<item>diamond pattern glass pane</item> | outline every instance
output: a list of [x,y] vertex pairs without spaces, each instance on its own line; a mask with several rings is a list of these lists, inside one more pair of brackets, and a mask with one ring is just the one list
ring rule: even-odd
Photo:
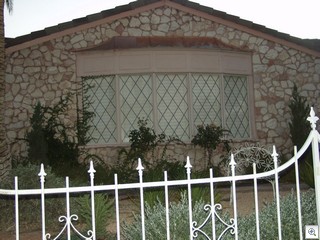
[[121,129],[122,127],[121,135],[122,141],[127,142],[129,141],[128,137],[131,130],[137,129],[137,121],[142,118],[147,119],[152,125],[152,80],[151,75],[119,75],[120,83],[120,89],[121,105],[120,109],[121,113]]
[[209,124],[213,123],[218,126],[222,126],[221,115],[221,103],[220,86],[220,82],[219,75],[209,74],[192,74],[193,86],[192,93],[193,91],[193,102],[194,124],[195,126],[203,124]]
[[190,140],[189,127],[188,109],[187,94],[187,74],[157,74],[158,87],[157,88],[158,114],[158,123],[160,130],[168,136],[178,136],[182,140]]
[[224,83],[225,105],[225,120],[226,128],[230,130],[233,137],[240,138],[245,138],[250,136],[249,120],[248,97],[248,93],[247,78],[244,76],[224,76]]
[[85,80],[90,87],[89,91],[85,94],[88,94],[88,100],[91,104],[89,111],[93,111],[95,114],[92,125],[93,127],[90,135],[93,139],[91,143],[93,144],[112,143],[116,143],[116,119],[115,86],[115,76],[102,76],[100,77],[93,77]]

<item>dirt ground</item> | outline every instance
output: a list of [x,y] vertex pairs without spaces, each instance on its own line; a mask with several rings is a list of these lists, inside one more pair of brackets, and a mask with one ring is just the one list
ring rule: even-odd
[[[254,201],[254,191],[252,186],[241,186],[237,188],[237,207],[239,215],[244,215],[249,214],[253,212],[255,208]],[[259,193],[259,208],[263,207],[264,203],[269,202],[273,200],[273,192],[271,184],[264,184],[259,187],[258,195]],[[133,206],[132,201],[127,199],[120,200],[120,207],[121,211],[120,218],[123,219],[130,220],[127,218],[132,218],[132,212],[134,208],[138,209],[138,206]],[[230,188],[222,188],[217,190],[221,195],[221,202],[223,209],[228,211],[233,212],[233,205],[229,202],[230,196]],[[20,232],[20,240],[41,240],[41,231],[35,231],[33,232]],[[280,195],[283,196],[291,192],[296,190],[294,185],[290,184],[280,184]],[[15,240],[15,234],[11,231],[6,232],[0,232],[0,240]],[[115,231],[116,227],[116,223],[112,223],[106,228],[110,231]],[[301,191],[304,191],[308,189],[307,186],[301,186]]]

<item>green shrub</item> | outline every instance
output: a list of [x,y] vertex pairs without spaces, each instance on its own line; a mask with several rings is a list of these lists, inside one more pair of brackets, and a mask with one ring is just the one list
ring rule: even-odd
[[[29,230],[40,228],[41,210],[41,203],[39,195],[35,195],[31,196],[19,196],[19,207],[21,227],[22,229],[26,228]],[[40,170],[39,166],[28,164],[25,166],[20,164],[15,168],[10,171],[6,181],[2,185],[3,188],[14,189],[14,181],[13,183],[14,176],[18,176],[18,185],[19,189],[40,189],[40,183],[38,174]],[[60,215],[65,215],[65,211],[63,207],[65,204],[65,197],[61,198],[58,196],[46,195],[46,222],[48,226],[55,226]],[[8,223],[14,223],[15,213],[15,207],[14,197],[6,196],[0,196],[0,207],[1,211],[0,226],[3,227],[8,226]],[[65,183],[64,179],[53,174],[50,167],[44,169],[47,174],[45,181],[45,188],[60,187],[64,187]]]
[[[176,240],[182,240],[189,239],[188,204],[188,202],[185,194],[183,194],[180,202],[174,202],[170,204],[170,227],[171,239]],[[282,235],[284,239],[299,239],[297,204],[295,194],[292,193],[287,196],[282,198],[280,203],[282,228]],[[146,239],[157,239],[166,235],[165,207],[159,202],[151,208],[147,203],[145,210],[145,219]],[[278,238],[277,225],[276,203],[272,202],[264,207],[259,213],[260,221],[260,239],[273,240]],[[301,194],[301,199],[303,226],[308,225],[313,225],[316,223],[315,204],[315,195],[313,190]],[[238,223],[239,239],[251,240],[256,239],[256,230],[255,213],[248,216],[238,217]],[[124,239],[131,239],[129,240],[141,239],[141,220],[140,215],[135,215],[134,222],[123,224],[122,234]],[[193,211],[193,219],[198,221],[198,227],[208,215],[204,210],[205,202],[202,200],[194,202]],[[226,227],[220,222],[216,222],[216,236],[218,236]],[[212,235],[211,222],[208,222],[202,230],[210,236]],[[225,222],[229,222],[230,217],[227,213],[223,212],[218,214]],[[234,239],[234,236],[228,231],[222,239]],[[198,239],[206,239],[199,233]]]

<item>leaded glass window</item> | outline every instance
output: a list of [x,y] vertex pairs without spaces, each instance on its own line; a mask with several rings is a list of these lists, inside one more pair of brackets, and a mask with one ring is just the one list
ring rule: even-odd
[[224,76],[224,84],[225,106],[225,128],[231,131],[233,137],[240,138],[248,138],[250,133],[249,124],[249,116],[248,99],[248,95],[247,78],[242,76]]
[[178,137],[182,140],[190,140],[189,123],[188,111],[187,84],[187,74],[156,74],[157,86],[157,100],[158,120],[158,124],[160,131],[165,133],[168,136],[174,136]]
[[152,73],[148,74],[124,74],[108,76],[91,77],[83,79],[92,87],[88,93],[95,116],[91,135],[94,139],[92,144],[108,144],[128,142],[128,138],[130,131],[137,128],[138,119],[147,119],[150,126],[154,128],[157,133],[164,133],[168,136],[175,136],[184,141],[190,141],[195,133],[196,126],[200,124],[214,124],[229,130],[233,138],[247,138],[251,136],[250,125],[248,91],[248,80],[246,76],[203,73]]
[[192,74],[193,86],[192,85],[193,99],[194,125],[196,126],[202,124],[209,124],[213,123],[219,127],[222,123],[222,116],[221,105],[222,101],[220,92],[221,86],[221,80],[220,75],[206,74]]
[[128,138],[130,130],[136,128],[137,119],[141,118],[146,119],[152,119],[152,84],[151,75],[119,75],[120,89],[120,114],[121,120],[121,141],[128,142]]
[[117,139],[117,135],[116,131],[117,127],[116,110],[117,112],[116,101],[116,95],[115,76],[103,76],[99,77],[85,78],[89,87],[87,93],[89,97],[88,100],[91,104],[91,109],[87,109],[95,113],[92,126],[93,126],[90,134],[93,139],[93,142],[98,144],[109,143],[116,143]]

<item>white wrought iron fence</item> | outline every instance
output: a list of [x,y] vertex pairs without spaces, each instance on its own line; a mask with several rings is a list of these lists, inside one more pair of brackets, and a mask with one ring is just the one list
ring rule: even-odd
[[[176,186],[186,186],[187,188],[189,227],[189,240],[195,239],[199,236],[205,239],[223,239],[225,233],[230,232],[234,237],[234,239],[238,239],[238,226],[237,183],[242,181],[251,180],[253,184],[256,225],[256,239],[260,239],[260,231],[261,227],[259,216],[259,207],[258,180],[272,177],[275,181],[274,185],[275,189],[275,200],[277,208],[277,222],[278,240],[285,239],[282,235],[282,227],[284,223],[281,222],[280,196],[279,189],[279,175],[291,166],[295,167],[295,173],[299,230],[299,238],[302,240],[304,231],[302,221],[302,212],[300,200],[300,187],[298,165],[298,160],[307,150],[310,145],[312,149],[313,163],[314,169],[317,221],[315,224],[320,224],[320,177],[319,148],[320,136],[316,128],[316,123],[318,120],[312,108],[308,119],[312,129],[306,141],[300,150],[294,149],[294,156],[283,165],[278,166],[278,155],[274,146],[272,156],[275,168],[267,172],[257,173],[255,164],[253,164],[253,173],[245,175],[236,175],[235,170],[237,163],[232,154],[231,157],[230,165],[231,171],[231,176],[221,177],[214,177],[212,168],[210,171],[210,177],[206,178],[196,179],[191,179],[191,171],[192,167],[188,157],[185,167],[186,169],[187,179],[183,180],[169,180],[165,171],[163,181],[153,182],[143,182],[143,167],[139,159],[137,169],[139,177],[139,183],[119,184],[117,174],[114,175],[114,184],[110,185],[100,185],[98,186],[94,184],[95,171],[92,161],[88,172],[90,177],[90,185],[82,187],[70,187],[68,178],[66,176],[65,187],[61,188],[45,188],[46,172],[42,164],[39,172],[40,184],[40,189],[19,189],[18,177],[15,177],[15,186],[14,190],[0,189],[0,195],[7,195],[14,196],[15,206],[15,235],[17,240],[20,240],[19,219],[19,200],[22,196],[29,195],[35,195],[40,196],[41,202],[41,214],[42,240],[49,239],[59,239],[64,233],[68,239],[71,239],[71,232],[76,233],[80,238],[96,240],[95,197],[98,192],[102,192],[113,193],[114,197],[116,226],[116,240],[121,238],[119,194],[120,190],[136,189],[139,191],[142,240],[146,239],[146,231],[145,224],[148,220],[145,216],[145,201],[144,194],[146,189],[156,187],[164,189],[165,197],[164,203],[166,215],[166,236],[160,236],[164,239],[171,239],[170,232],[170,215],[169,188]],[[91,229],[85,235],[76,229],[74,222],[78,219],[77,215],[73,214],[70,205],[70,194],[88,192],[91,197]],[[66,211],[65,215],[59,217],[59,221],[63,224],[61,231],[54,236],[51,235],[46,227],[46,212],[45,203],[49,195],[65,194],[66,204]],[[210,186],[210,203],[204,206],[204,210],[208,214],[206,218],[202,223],[198,224],[199,219],[193,219],[192,187],[199,184],[206,184]],[[221,219],[217,210],[221,208],[221,204],[215,202],[215,185],[219,183],[230,183],[232,187],[232,217],[228,223]],[[215,230],[217,221],[221,221],[224,226],[224,230],[218,234]],[[203,226],[210,224],[213,232],[209,234],[203,231]]]

